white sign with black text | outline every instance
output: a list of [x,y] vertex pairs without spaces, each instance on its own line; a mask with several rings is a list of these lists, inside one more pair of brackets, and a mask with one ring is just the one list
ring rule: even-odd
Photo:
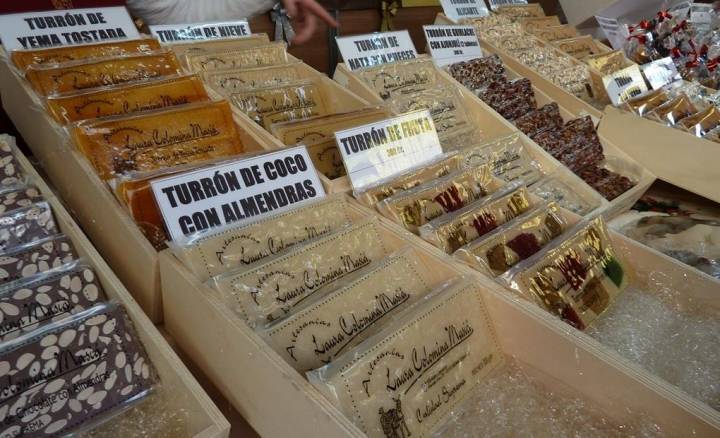
[[304,145],[270,153],[228,162],[152,181],[152,189],[171,239],[176,240],[196,232],[217,228],[289,209],[306,202],[324,197],[325,191]]
[[336,38],[339,50],[347,66],[352,70],[416,58],[417,52],[407,30],[403,31],[376,33]]
[[247,20],[207,23],[158,25],[149,26],[150,31],[153,36],[157,37],[160,42],[164,44],[180,43],[190,41],[240,38],[251,35],[250,27]]
[[528,0],[489,0],[489,3],[492,10],[497,10],[500,6],[521,5],[528,4]]
[[457,21],[464,18],[471,18],[484,17],[490,14],[485,4],[484,0],[441,0],[441,4],[444,14],[453,21]]
[[98,43],[113,40],[140,37],[139,33],[125,7],[96,8],[59,10],[0,15],[0,38],[6,51],[26,49],[34,49],[77,44]]
[[408,113],[390,119],[336,132],[335,137],[349,177],[353,186],[356,190],[400,172],[428,161],[441,154],[442,150],[438,136],[429,111],[422,110]]
[[658,89],[668,84],[682,79],[680,74],[678,71],[676,66],[671,57],[666,57],[641,66],[643,74],[644,74],[652,89]]
[[633,65],[615,72],[602,78],[604,86],[613,105],[617,106],[633,98],[641,95],[648,91],[647,85],[645,81],[638,65]]
[[482,51],[473,26],[433,25],[425,25],[423,28],[431,55],[439,67],[443,67],[449,64],[472,59],[482,57]]

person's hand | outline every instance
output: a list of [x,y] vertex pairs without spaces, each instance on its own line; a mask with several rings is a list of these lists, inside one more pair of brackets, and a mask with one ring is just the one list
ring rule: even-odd
[[283,4],[289,17],[292,19],[295,32],[295,36],[291,43],[301,44],[307,42],[313,35],[317,27],[317,18],[319,18],[329,26],[333,27],[337,27],[337,23],[329,13],[318,3],[314,0],[283,0]]

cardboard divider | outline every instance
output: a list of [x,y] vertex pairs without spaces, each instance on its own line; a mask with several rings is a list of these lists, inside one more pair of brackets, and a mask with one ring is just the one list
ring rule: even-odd
[[197,438],[224,438],[229,436],[230,425],[165,340],[98,253],[58,199],[24,156],[19,155],[18,160],[25,173],[33,178],[31,183],[38,187],[46,200],[51,206],[60,231],[70,238],[79,254],[92,267],[109,299],[115,300],[124,306],[133,323],[146,350],[158,372],[171,407],[187,414],[188,433]]
[[[578,391],[598,405],[604,414],[616,421],[627,420],[627,409],[650,414],[667,434],[684,434],[693,429],[698,436],[714,436],[720,429],[720,414],[621,358],[532,304],[517,297],[488,278],[457,262],[412,234],[381,218],[382,240],[394,250],[411,245],[427,266],[432,266],[431,279],[439,281],[461,275],[470,276],[484,291],[484,298],[504,352],[520,361],[530,372],[548,375]],[[183,351],[205,370],[210,378],[234,406],[261,435],[272,436],[287,434],[298,437],[323,436],[363,436],[355,426],[230,310],[211,288],[199,282],[167,249],[160,255],[166,327]],[[627,241],[634,259],[649,265],[654,259],[645,257],[646,249],[640,245]],[[362,217],[373,213],[351,201],[352,217]],[[267,412],[283,412],[282,421]],[[687,271],[687,275],[694,277],[696,273]],[[217,338],[220,342],[207,342]],[[614,238],[624,239],[615,233]]]
[[[96,246],[154,323],[162,321],[162,310],[158,261],[158,253],[142,233],[133,220],[104,182],[100,180],[92,166],[70,141],[66,132],[43,108],[39,99],[26,81],[0,52],[0,90],[2,94],[2,105],[34,155],[39,161],[56,189]],[[263,139],[240,126],[240,137],[249,152],[269,149]]]

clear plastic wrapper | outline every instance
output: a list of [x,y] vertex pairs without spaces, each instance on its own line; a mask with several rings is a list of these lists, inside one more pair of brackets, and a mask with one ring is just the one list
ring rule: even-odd
[[386,100],[403,95],[415,93],[434,86],[438,81],[437,71],[432,59],[424,57],[411,60],[392,63],[369,68],[356,71],[355,74],[368,85],[379,94],[382,99]]
[[555,173],[542,179],[528,189],[531,193],[547,201],[553,201],[565,209],[581,216],[587,215],[601,206],[601,201],[599,197],[594,199],[588,196],[585,196],[574,189]]
[[411,231],[416,233],[419,227],[443,215],[460,209],[478,199],[488,195],[496,191],[502,186],[502,182],[492,176],[489,166],[483,166],[476,168],[457,171],[437,180],[433,180],[410,189],[395,194],[383,200],[376,205],[377,209],[385,216]]
[[67,124],[87,119],[114,116],[128,115],[136,112],[168,108],[174,106],[210,100],[201,79],[194,75],[184,76],[164,77],[153,80],[130,83],[114,86],[95,88],[91,90],[60,94],[48,97],[47,104],[50,113],[58,123]]
[[254,121],[268,130],[273,123],[290,121],[329,114],[330,109],[327,99],[318,81],[309,80],[288,84],[259,88],[247,88],[243,90],[234,92],[229,97],[230,101]]
[[469,127],[464,129],[458,130],[455,132],[449,132],[439,138],[443,151],[447,152],[465,148],[483,141],[485,136],[483,134],[477,127]]
[[303,72],[301,68],[302,64],[299,60],[288,64],[227,70],[213,70],[202,73],[203,79],[208,86],[224,96],[228,96],[234,92],[249,88],[266,87],[286,84],[302,80],[304,76]]
[[617,157],[612,157],[608,156],[603,162],[591,165],[580,170],[577,174],[582,179],[597,192],[601,194],[607,201],[612,201],[634,187],[640,179],[641,170],[638,166],[627,162]]
[[511,134],[472,147],[460,150],[459,152],[463,159],[463,167],[470,168],[485,165],[491,166],[493,175],[508,183],[513,181],[522,180],[530,185],[542,177],[541,166],[534,158],[526,147],[518,134]]
[[559,49],[568,54],[581,61],[587,58],[588,56],[596,54],[599,52],[599,47],[590,35],[584,35],[582,36],[552,41],[552,44]]
[[333,289],[337,281],[389,255],[389,251],[384,245],[377,219],[371,217],[306,244],[297,246],[289,251],[266,259],[250,268],[242,268],[238,271],[231,271],[212,278],[211,282],[233,312],[253,326],[262,323],[271,322],[290,313],[299,305],[309,299],[320,297]]
[[669,126],[674,126],[683,119],[697,112],[697,109],[686,95],[681,95],[659,106],[647,114],[648,117],[665,124]]
[[567,122],[561,130],[544,130],[534,135],[533,140],[556,159],[572,171],[576,172],[588,166],[602,162],[604,158],[603,148],[590,115]]
[[173,252],[201,282],[220,274],[254,264],[296,246],[333,233],[352,223],[345,194],[331,196],[317,202],[309,203],[291,210],[273,215],[252,223],[228,228],[197,233],[171,245]]
[[553,201],[538,206],[534,209],[516,218],[479,239],[465,245],[455,252],[455,256],[474,268],[493,277],[501,275],[521,261],[526,259],[539,251],[548,243],[562,234],[568,227],[568,223],[560,209]]
[[337,179],[347,175],[343,160],[334,138],[327,138],[306,144],[306,148],[316,170],[331,180]]
[[91,428],[147,396],[157,381],[156,373],[124,309],[116,304],[102,304],[61,322],[52,324],[0,345],[0,363],[4,364],[11,379],[4,384],[5,393],[0,399],[0,409],[6,412],[1,433],[6,436],[41,437],[56,436]]
[[650,92],[643,95],[627,101],[624,104],[625,108],[635,113],[640,116],[644,116],[658,107],[668,102],[670,98],[663,89],[658,89]]
[[47,48],[31,50],[17,50],[11,52],[10,57],[17,68],[24,72],[30,65],[55,64],[74,61],[89,60],[100,58],[153,52],[161,49],[160,43],[154,38],[141,38],[139,39],[115,41],[100,43]]
[[461,247],[480,238],[500,226],[533,208],[527,189],[519,182],[507,186],[488,197],[472,203],[456,212],[440,217],[420,227],[418,232],[422,238],[449,254],[453,253]]
[[519,130],[531,138],[543,131],[549,130],[552,131],[558,131],[563,128],[564,122],[560,113],[558,103],[552,102],[543,106],[515,119],[513,122]]
[[461,156],[455,152],[444,154],[430,161],[364,187],[361,190],[354,193],[356,198],[362,203],[369,207],[373,207],[379,202],[400,192],[405,191],[430,182],[435,179],[441,178],[461,169]]
[[0,190],[7,190],[15,187],[24,181],[24,176],[22,172],[22,169],[15,155],[15,139],[6,135],[0,135]]
[[0,288],[0,342],[5,342],[53,323],[59,322],[105,301],[105,295],[91,267],[78,260],[71,263],[25,278],[4,284]]
[[590,67],[598,71],[603,76],[611,74],[626,67],[630,64],[623,52],[619,50],[612,51],[589,56],[585,61]]
[[24,208],[14,210],[6,213],[0,217],[0,251],[7,251],[18,246],[43,239],[58,233],[58,230],[53,215],[53,213],[48,203],[43,201]]
[[264,45],[240,49],[221,51],[217,51],[206,53],[186,53],[185,58],[186,66],[192,71],[196,72],[229,69],[244,68],[284,64],[289,63],[289,58],[286,50],[288,46],[283,42],[275,42]]
[[129,82],[179,74],[183,71],[174,54],[170,51],[158,51],[147,54],[133,55],[95,59],[91,61],[76,61],[58,64],[45,64],[37,66],[30,66],[26,73],[26,78],[40,96],[71,92],[104,86],[116,85]]
[[539,17],[519,17],[515,20],[521,24],[524,30],[529,33],[533,30],[546,28],[550,27],[559,26],[561,23],[558,17],[554,15],[550,16],[544,16]]
[[285,318],[262,329],[261,333],[278,354],[302,374],[325,365],[379,331],[400,312],[419,300],[431,291],[432,283],[427,275],[428,269],[413,250],[405,249],[369,266],[347,280],[339,282],[336,289],[321,299],[309,302]]
[[509,81],[497,81],[490,84],[483,89],[478,91],[478,97],[494,109],[507,120],[513,120],[536,109],[537,105],[531,81],[525,78]]
[[[526,28],[526,31],[539,38],[552,44],[561,41],[577,37],[578,35],[578,31],[576,27],[568,24],[562,24],[558,25],[531,29]],[[587,53],[587,55],[591,55],[593,53]]]
[[718,143],[720,143],[720,127],[716,127],[705,134],[703,138],[707,140],[712,141]]
[[452,132],[458,129],[462,129],[471,125],[470,119],[464,108],[463,98],[458,89],[454,87],[440,86],[435,86],[430,88],[400,97],[395,98],[388,102],[388,106],[394,114],[399,115],[414,111],[422,110],[426,109],[430,111],[433,123],[439,136]]
[[334,140],[335,132],[383,120],[390,117],[390,113],[385,108],[379,107],[370,107],[359,110],[341,113],[330,114],[285,122],[273,123],[269,130],[286,145],[293,145],[299,143],[312,143],[327,140]]
[[716,128],[720,127],[720,110],[714,106],[707,107],[707,109],[685,118],[680,121],[680,125],[694,135],[698,137],[704,137],[709,132]]
[[19,186],[11,186],[7,187],[7,190],[0,190],[0,214],[21,208],[28,207],[34,203],[42,201],[43,197],[38,188],[34,186],[17,185]]
[[186,55],[190,55],[205,54],[217,52],[222,52],[268,45],[270,41],[267,33],[258,33],[240,37],[235,37],[227,39],[211,40],[201,40],[178,43],[173,43],[171,47],[177,56],[187,67],[186,60]]
[[66,235],[57,235],[13,248],[12,250],[0,253],[0,284],[6,283],[26,278],[66,265],[79,258],[71,240]]
[[505,363],[485,309],[480,289],[464,281],[455,281],[433,291],[425,298],[398,315],[380,332],[338,358],[330,364],[308,374],[309,381],[370,438],[410,436],[429,436],[449,414],[456,405],[466,399],[491,372]]
[[471,90],[476,90],[484,87],[491,82],[507,80],[504,66],[498,55],[491,55],[486,57],[473,59],[452,64],[448,66],[448,71],[452,77],[463,85]]
[[132,171],[147,171],[189,163],[197,163],[217,158],[237,155],[244,152],[244,147],[238,135],[229,104],[225,101],[209,103],[200,103],[185,105],[170,109],[142,113],[125,117],[115,117],[83,121],[73,126],[71,133],[76,145],[95,168],[103,181]]
[[542,251],[519,263],[501,277],[506,284],[526,298],[580,330],[584,330],[606,311],[628,282],[628,274],[623,260],[614,248],[602,216],[582,221],[548,245]]

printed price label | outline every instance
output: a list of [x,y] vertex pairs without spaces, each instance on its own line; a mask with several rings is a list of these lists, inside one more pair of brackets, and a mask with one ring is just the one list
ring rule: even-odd
[[339,50],[347,66],[352,70],[416,58],[417,52],[407,31],[399,31],[340,37],[336,38]]
[[628,100],[638,96],[648,91],[648,89],[638,65],[633,65],[606,76],[602,80],[611,102],[616,106]]
[[324,197],[325,193],[305,146],[299,146],[267,154],[220,164],[157,180],[151,183],[155,198],[171,238],[175,240],[196,232],[220,227],[292,208],[305,202]]
[[165,44],[180,43],[188,41],[227,39],[238,38],[248,36],[251,34],[249,23],[245,19],[240,21],[205,23],[158,25],[149,26],[152,35],[158,38],[160,42]]
[[77,9],[22,13],[5,15],[0,15],[0,38],[6,51],[103,42],[117,39],[138,38],[139,34],[137,28],[124,7],[108,7],[106,8]]
[[423,110],[404,114],[394,118],[341,131],[334,134],[353,187],[357,189],[425,162],[441,154],[442,150],[433,121],[428,110]]
[[452,63],[478,58],[483,56],[479,41],[477,37],[473,26],[453,26],[427,25],[423,27],[430,52],[437,65],[442,67]]
[[678,71],[676,66],[670,57],[666,57],[641,66],[643,74],[644,74],[652,89],[658,89],[670,83],[681,80],[681,76]]
[[441,0],[441,5],[446,16],[452,20],[457,21],[464,18],[470,18],[483,17],[489,15],[489,12],[483,0]]

